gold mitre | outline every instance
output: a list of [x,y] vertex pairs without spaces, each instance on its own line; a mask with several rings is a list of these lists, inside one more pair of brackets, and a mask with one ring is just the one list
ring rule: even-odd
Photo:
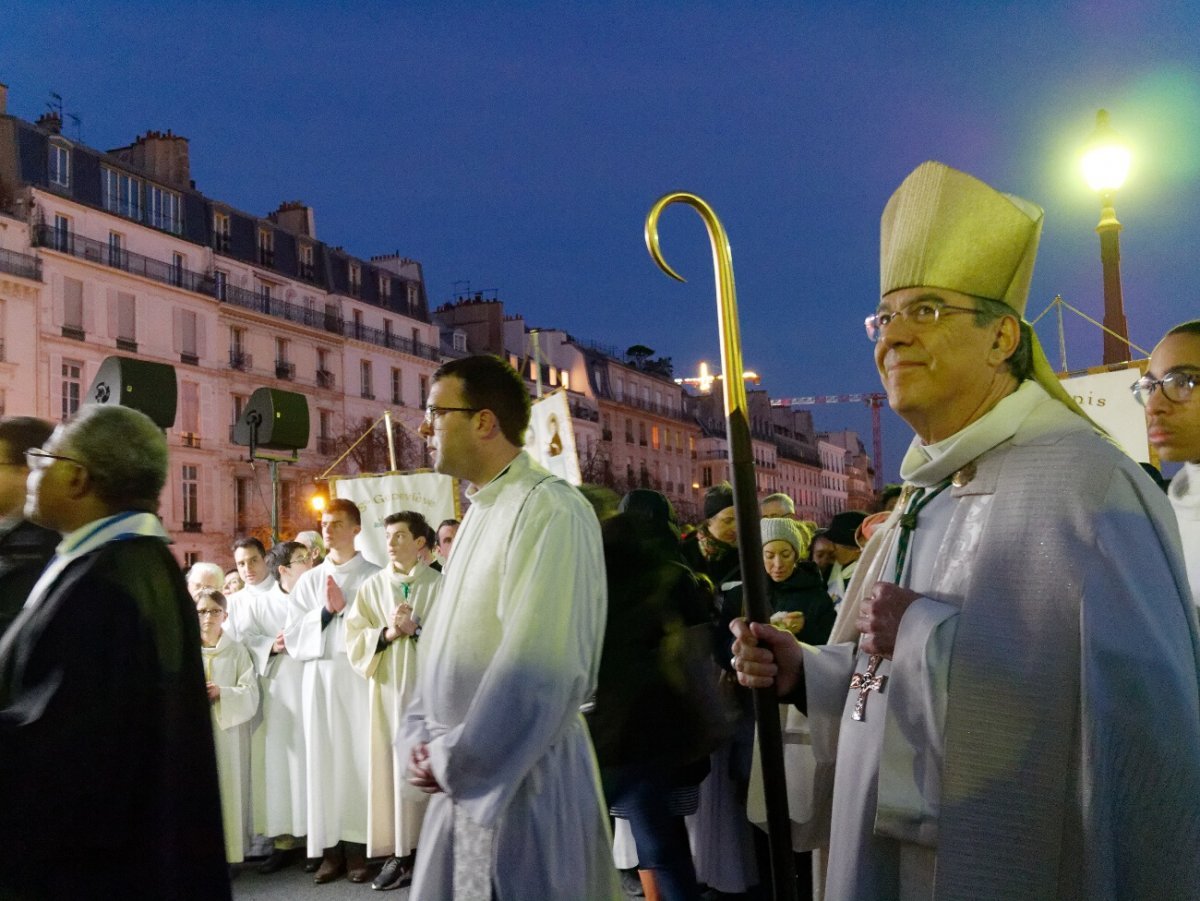
[[[974,177],[935,161],[927,161],[911,172],[890,198],[881,217],[880,277],[882,297],[902,288],[919,287],[940,288],[1001,302],[1023,318],[1034,267],[1044,215],[1041,207],[1015,195],[1001,193]],[[1047,359],[1032,328],[1033,377],[1046,391],[1080,415],[1085,415],[1060,384]]]

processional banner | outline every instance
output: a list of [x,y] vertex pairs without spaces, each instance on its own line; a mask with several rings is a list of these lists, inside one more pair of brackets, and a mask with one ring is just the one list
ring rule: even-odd
[[449,476],[430,471],[330,478],[333,496],[350,500],[358,506],[362,520],[362,530],[356,540],[356,546],[366,559],[382,567],[388,563],[384,520],[388,515],[405,510],[420,512],[434,529],[445,519],[458,518],[458,488],[456,480]]
[[532,402],[530,427],[527,431],[525,448],[536,461],[550,472],[577,486],[582,483],[574,433],[566,392],[560,388]]
[[1144,411],[1132,394],[1129,387],[1144,373],[1145,361],[1131,363],[1128,367],[1111,371],[1107,368],[1061,379],[1062,385],[1087,415],[1108,432],[1130,457],[1139,462],[1150,462],[1148,440]]

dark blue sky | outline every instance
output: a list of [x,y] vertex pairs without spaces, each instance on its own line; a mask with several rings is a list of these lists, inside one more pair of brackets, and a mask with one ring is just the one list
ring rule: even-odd
[[[687,372],[718,355],[710,255],[702,224],[682,207],[662,217],[663,251],[689,285],[675,284],[655,268],[641,243],[644,214],[658,195],[677,188],[698,192],[716,207],[732,243],[746,358],[773,396],[871,391],[879,388],[861,322],[878,300],[878,216],[891,190],[920,161],[934,157],[1044,205],[1047,219],[1028,312],[1035,316],[1057,295],[1099,319],[1101,312],[1097,200],[1082,182],[1075,159],[1102,105],[1136,149],[1133,173],[1119,200],[1126,304],[1133,341],[1148,348],[1169,325],[1200,314],[1193,285],[1200,188],[1200,30],[1194,5],[1115,0],[1090,3],[753,3],[161,3],[23,3],[7,16],[0,34],[0,80],[9,85],[9,112],[35,119],[54,90],[82,120],[83,141],[103,149],[123,145],[149,129],[170,129],[191,139],[192,173],[201,191],[258,215],[296,198],[315,206],[318,236],[362,256],[395,251],[422,261],[432,303],[449,300],[457,280],[492,290],[532,324],[615,345],[648,344]],[[1100,362],[1100,332],[1080,322],[1067,327],[1068,364],[1077,369]],[[869,418],[855,407],[819,410],[819,426],[858,428],[869,443]],[[885,474],[892,479],[910,430],[888,413]],[[1049,318],[1037,328],[1054,363],[1058,339]]]

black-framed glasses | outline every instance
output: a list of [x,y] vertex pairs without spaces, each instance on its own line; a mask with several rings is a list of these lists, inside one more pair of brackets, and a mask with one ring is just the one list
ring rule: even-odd
[[37,469],[49,466],[53,461],[58,460],[74,463],[86,469],[86,465],[76,458],[52,453],[40,448],[29,448],[24,454],[26,466],[30,469]]
[[308,564],[312,558],[305,554],[301,554],[294,557],[285,564],[286,566],[290,567],[295,565]]
[[453,412],[465,412],[472,413],[479,412],[484,408],[450,407],[434,406],[430,405],[425,408],[424,423],[432,427],[437,417],[443,414]]
[[880,309],[865,319],[864,324],[868,338],[874,343],[879,341],[885,329],[898,317],[904,317],[911,327],[919,330],[934,327],[942,314],[959,312],[966,313],[978,313],[978,309],[955,306],[931,299],[918,299],[895,311]]
[[1148,403],[1156,389],[1161,389],[1164,396],[1172,402],[1181,404],[1189,401],[1195,388],[1200,382],[1200,373],[1193,373],[1176,371],[1168,373],[1159,380],[1149,376],[1142,376],[1129,387],[1137,402],[1144,406]]

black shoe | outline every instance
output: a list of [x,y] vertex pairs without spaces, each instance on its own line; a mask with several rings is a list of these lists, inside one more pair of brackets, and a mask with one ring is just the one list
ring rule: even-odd
[[269,875],[291,866],[301,858],[302,849],[297,848],[288,850],[276,849],[260,864],[256,868],[258,874]]
[[413,870],[412,865],[403,863],[398,858],[390,857],[384,864],[379,874],[371,884],[372,889],[382,891],[397,889],[409,884],[412,878]]
[[631,897],[644,897],[644,891],[637,868],[619,869],[621,888],[625,895]]
[[323,858],[317,857],[315,858],[306,858],[303,869],[305,873],[311,874],[316,872],[320,866]]

